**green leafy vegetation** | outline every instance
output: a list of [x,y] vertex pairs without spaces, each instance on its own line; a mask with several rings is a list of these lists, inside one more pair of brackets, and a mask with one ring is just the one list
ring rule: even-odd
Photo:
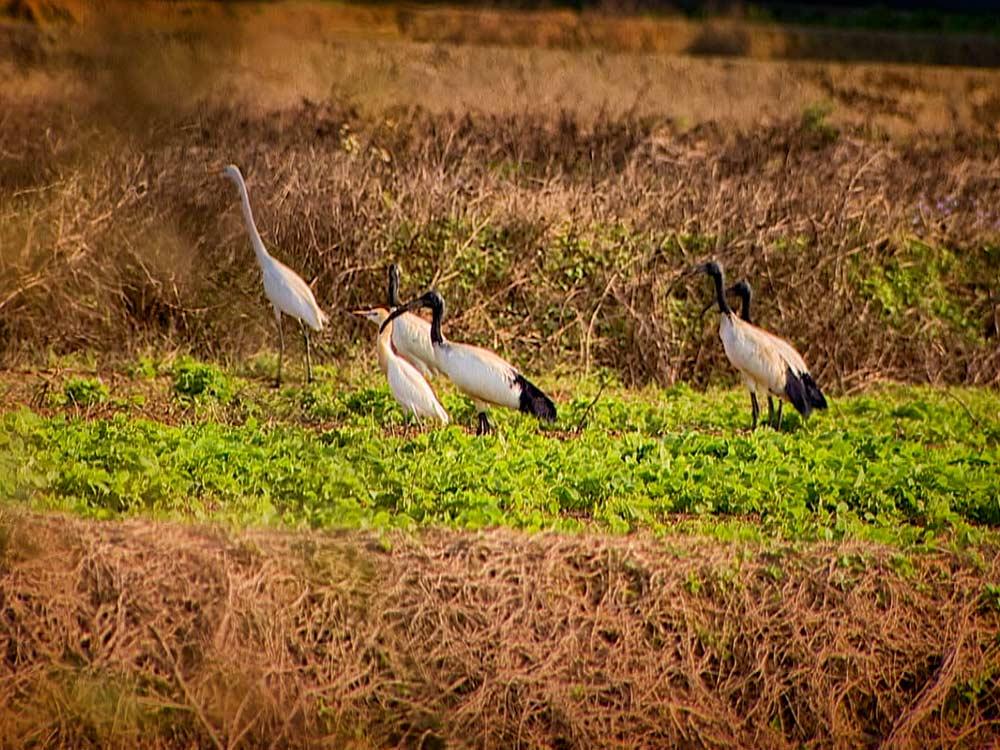
[[934,321],[938,328],[949,328],[975,335],[978,321],[969,319],[969,306],[952,293],[951,287],[964,283],[963,270],[966,264],[960,263],[954,254],[948,250],[911,238],[904,243],[900,251],[885,265],[872,267],[861,285],[865,295],[877,301],[888,320],[896,327],[903,326],[906,318],[919,314],[923,319]]
[[109,393],[107,386],[99,379],[74,377],[66,381],[61,396],[57,401],[65,404],[86,407],[101,403],[107,400]]
[[551,388],[560,398],[560,421],[551,428],[514,413],[496,411],[499,433],[481,440],[460,426],[473,423],[472,406],[444,386],[438,390],[455,423],[444,430],[402,430],[402,414],[383,383],[363,377],[276,390],[188,360],[173,367],[173,401],[212,394],[220,406],[177,425],[138,417],[127,398],[110,418],[84,420],[71,412],[43,415],[22,409],[2,416],[2,451],[10,458],[0,466],[0,495],[36,506],[63,508],[101,519],[134,514],[296,526],[409,527],[430,524],[467,528],[507,526],[531,530],[598,528],[618,534],[642,528],[659,532],[679,528],[725,538],[864,539],[903,544],[974,543],[1000,525],[1000,396],[991,390],[890,387],[862,396],[834,399],[830,410],[803,424],[796,414],[787,416],[785,432],[748,431],[748,404],[743,391],[696,392],[686,386],[637,392],[611,386],[588,412],[598,386],[591,381],[563,382]]
[[233,394],[232,384],[224,372],[217,366],[198,362],[188,358],[182,358],[175,363],[172,371],[175,392],[182,397],[199,400],[213,400],[225,403],[231,399]]
[[982,596],[982,600],[985,607],[1000,612],[1000,584],[995,584],[985,583]]

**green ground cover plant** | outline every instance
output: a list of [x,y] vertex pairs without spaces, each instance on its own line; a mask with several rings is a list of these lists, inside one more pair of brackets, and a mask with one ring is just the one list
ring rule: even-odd
[[73,405],[88,406],[100,403],[106,400],[108,396],[108,389],[99,379],[83,378],[71,378],[65,383],[62,393],[55,398],[56,402]]
[[[97,519],[139,515],[299,527],[416,527],[430,524],[470,529],[503,526],[532,530],[668,531],[680,527],[725,537],[772,537],[811,540],[860,539],[906,544],[934,544],[939,538],[964,543],[993,534],[1000,521],[1000,395],[990,390],[887,386],[863,395],[833,399],[832,408],[806,424],[791,414],[783,432],[748,430],[747,394],[737,390],[600,388],[593,379],[560,379],[550,387],[560,400],[560,421],[550,428],[513,413],[496,412],[500,434],[479,440],[462,426],[473,422],[472,408],[462,397],[438,387],[455,424],[443,430],[408,428],[384,384],[373,376],[340,374],[313,385],[271,390],[260,382],[186,360],[160,388],[142,399],[128,394],[129,380],[117,389],[115,405],[95,414],[71,407],[40,413],[24,408],[9,411],[0,418],[6,458],[0,486],[3,495],[36,507],[68,509]],[[213,373],[212,382],[226,383],[227,400],[195,400],[179,385],[178,373]],[[178,409],[167,419],[147,417],[157,409]]]

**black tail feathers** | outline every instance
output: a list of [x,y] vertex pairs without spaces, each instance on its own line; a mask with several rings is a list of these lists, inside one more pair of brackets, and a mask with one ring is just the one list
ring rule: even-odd
[[787,368],[786,373],[785,394],[798,412],[804,417],[808,417],[813,407],[806,393],[806,387],[801,377],[793,372],[792,368]]
[[515,379],[515,385],[520,386],[520,396],[519,409],[522,413],[531,414],[541,420],[548,421],[556,421],[556,407],[550,398],[522,375],[518,374]]
[[826,399],[809,373],[795,374],[791,368],[787,368],[786,375],[785,393],[798,412],[807,418],[813,409],[826,409],[828,405]]
[[814,408],[822,410],[827,409],[828,404],[823,394],[809,373],[805,373],[801,377],[805,390],[807,398]]

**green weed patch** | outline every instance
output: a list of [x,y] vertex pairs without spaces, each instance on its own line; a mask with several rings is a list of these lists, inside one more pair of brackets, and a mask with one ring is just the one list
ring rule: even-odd
[[688,388],[604,393],[591,410],[593,383],[574,384],[586,392],[561,404],[560,422],[550,429],[517,414],[497,412],[500,434],[478,439],[460,425],[471,422],[472,412],[465,400],[442,389],[443,401],[457,423],[445,429],[403,432],[401,414],[383,384],[319,385],[277,392],[220,372],[218,379],[240,395],[230,404],[192,411],[177,425],[137,417],[128,407],[99,419],[83,419],[70,412],[41,415],[22,409],[2,416],[3,463],[0,490],[4,496],[36,506],[62,508],[99,518],[140,515],[315,527],[413,527],[429,524],[463,528],[506,526],[530,530],[598,528],[614,532],[684,528],[728,538],[769,536],[814,540],[857,538],[902,544],[927,544],[941,538],[974,541],[1000,525],[1000,395],[990,391],[898,387],[833,401],[832,409],[805,425],[793,414],[785,432],[747,431],[748,409],[744,392],[696,392]]

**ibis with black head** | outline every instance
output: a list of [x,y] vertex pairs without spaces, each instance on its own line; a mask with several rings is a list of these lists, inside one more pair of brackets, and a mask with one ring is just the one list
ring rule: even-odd
[[435,368],[449,378],[456,387],[471,399],[477,408],[478,418],[477,435],[484,435],[492,430],[487,413],[489,406],[499,406],[530,414],[541,420],[553,422],[556,418],[556,407],[550,398],[526,378],[512,365],[493,352],[480,347],[447,340],[441,331],[446,308],[444,299],[435,289],[395,309],[381,325],[383,329],[401,316],[422,308],[430,309],[432,315],[430,337],[433,351]]
[[[402,357],[418,370],[423,377],[429,380],[438,374],[435,364],[435,358],[430,337],[430,323],[418,315],[411,312],[407,312],[394,320],[390,327],[392,344],[397,354]],[[392,263],[388,271],[387,307],[378,306],[351,312],[367,319],[374,319],[370,316],[359,315],[368,312],[375,314],[382,310],[386,316],[401,305],[398,294],[400,277],[398,265]],[[384,317],[379,320],[380,324]]]
[[[696,267],[693,271],[707,274],[713,280],[716,298],[712,304],[717,305],[720,313],[719,333],[728,359],[740,373],[751,396],[752,416],[752,428],[756,428],[760,412],[758,396],[773,396],[789,401],[803,417],[807,418],[814,409],[827,409],[827,402],[801,356],[789,342],[737,316],[727,302],[723,269],[719,263],[712,261]],[[744,286],[738,284],[728,290],[744,296],[745,317],[750,318],[750,285],[744,282]],[[781,412],[779,400],[778,420],[776,427],[780,429]]]

